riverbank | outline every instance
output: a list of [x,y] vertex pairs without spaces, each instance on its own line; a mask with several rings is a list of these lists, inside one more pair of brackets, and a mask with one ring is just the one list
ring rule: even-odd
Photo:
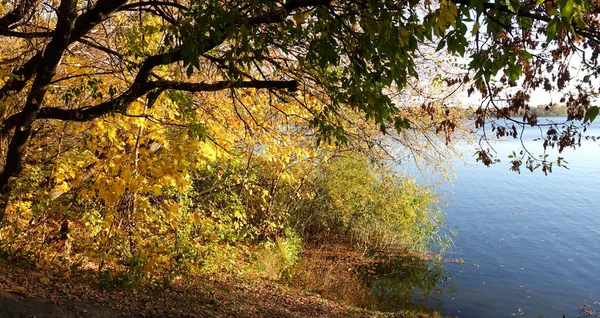
[[123,292],[111,293],[81,285],[65,283],[54,284],[48,290],[44,291],[45,286],[28,281],[27,288],[21,290],[0,292],[0,317],[360,317],[387,316],[350,307],[312,295],[307,295],[297,290],[275,283],[263,281],[250,281],[244,282],[227,279],[212,280],[206,279],[195,286],[182,289],[170,289],[160,293],[138,294]]
[[301,261],[292,276],[284,282],[275,282],[258,277],[242,279],[231,275],[216,277],[197,277],[186,282],[175,282],[168,288],[151,288],[143,290],[109,290],[99,285],[97,275],[91,272],[70,273],[29,268],[4,260],[0,261],[0,312],[3,317],[439,317],[438,314],[410,312],[387,313],[376,310],[376,299],[358,279],[357,270],[373,260],[342,245],[324,245],[305,249]]

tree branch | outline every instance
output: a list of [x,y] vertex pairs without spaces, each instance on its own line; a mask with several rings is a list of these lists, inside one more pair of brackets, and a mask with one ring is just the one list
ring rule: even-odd
[[298,82],[294,80],[286,81],[264,80],[265,81],[257,80],[252,80],[250,81],[234,81],[236,82],[221,81],[213,83],[194,83],[170,81],[157,81],[149,82],[156,88],[178,90],[192,92],[202,92],[215,91],[233,88],[245,88],[268,89],[286,89],[290,91],[296,91],[298,88]]
[[[99,0],[95,6],[78,17],[75,21],[74,29],[68,40],[68,45],[78,40],[86,34],[93,28],[108,18],[108,16],[120,8],[128,0]],[[13,92],[18,92],[22,90],[26,84],[36,73],[42,61],[43,51],[40,51],[32,57],[22,66],[12,71],[13,76],[0,90],[0,101]]]
[[[47,107],[40,110],[37,116],[38,119],[52,119],[83,122],[91,120],[110,113],[117,113],[125,109],[130,103],[143,96],[149,92],[156,89],[167,90],[180,90],[194,93],[203,92],[212,92],[226,89],[237,88],[278,89],[286,89],[290,91],[294,91],[298,89],[298,81],[263,81],[253,80],[251,81],[241,81],[231,82],[223,81],[211,83],[194,83],[167,81],[154,81],[138,86],[137,90],[130,90],[113,99],[94,106],[87,106],[76,109],[63,109],[59,107]],[[18,113],[3,119],[1,132],[7,133],[16,126],[22,117],[22,113]]]
[[173,7],[178,9],[181,10],[187,11],[189,8],[183,5],[176,2],[160,1],[139,1],[141,2],[132,3],[124,5],[119,9],[119,11],[136,9],[137,8],[149,6],[150,6]]
[[24,16],[27,11],[33,9],[35,0],[23,0],[9,12],[4,16],[0,20],[0,29],[6,30],[10,29],[12,25],[20,21]]

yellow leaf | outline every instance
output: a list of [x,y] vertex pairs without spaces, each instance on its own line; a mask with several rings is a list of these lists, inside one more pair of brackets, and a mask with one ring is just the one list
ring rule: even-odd
[[169,205],[169,212],[175,214],[173,213],[177,213],[179,209],[178,204],[174,202],[171,202]]
[[202,220],[202,216],[198,213],[194,213],[193,216],[193,218],[196,223],[200,223]]
[[308,15],[308,13],[298,13],[293,16],[293,20],[296,25],[303,24],[306,19]]
[[162,186],[158,184],[156,184],[152,186],[152,190],[153,194],[157,196],[161,194],[162,194]]
[[18,293],[25,293],[26,289],[25,287],[21,286],[13,285],[10,291]]

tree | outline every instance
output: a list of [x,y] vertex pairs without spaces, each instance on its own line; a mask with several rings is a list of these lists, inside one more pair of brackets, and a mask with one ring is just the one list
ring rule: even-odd
[[[422,45],[439,42],[438,48],[463,56],[469,54],[471,75],[445,79],[450,83],[474,81],[470,89],[482,91],[488,102],[480,107],[477,125],[482,125],[490,110],[501,107],[495,104],[503,86],[515,86],[520,79],[525,89],[510,95],[508,111],[497,115],[509,118],[510,113],[527,107],[527,90],[542,86],[552,90],[551,80],[560,90],[571,77],[564,57],[581,52],[591,75],[595,75],[598,55],[597,4],[579,0],[489,2],[480,0],[402,1],[348,1],[314,0],[260,1],[175,0],[157,1],[98,0],[94,1],[58,0],[53,1],[19,0],[2,6],[4,14],[0,19],[4,80],[0,89],[3,113],[2,130],[6,144],[3,169],[0,175],[0,192],[3,196],[2,211],[6,205],[11,188],[9,180],[21,173],[28,144],[47,120],[83,122],[114,113],[130,115],[133,106],[143,103],[149,108],[167,92],[201,93],[225,90],[235,99],[238,90],[251,88],[267,90],[273,100],[298,103],[311,114],[311,125],[319,132],[317,140],[345,142],[347,138],[344,127],[339,120],[346,108],[357,111],[383,131],[408,129],[413,126],[393,96],[393,92],[404,90],[418,74],[414,61],[422,52]],[[590,89],[568,97],[569,119],[594,119],[597,108],[590,107],[590,97],[596,92]],[[563,133],[547,134],[548,146],[568,147],[574,145],[575,127],[567,126]],[[441,120],[434,130],[450,132],[456,124],[453,120]],[[312,107],[297,96],[300,89],[303,95],[318,99],[320,107]],[[474,48],[468,42],[469,20],[473,20]],[[517,124],[536,124],[535,116],[526,115]],[[497,127],[497,135],[516,135],[515,130]],[[480,151],[480,158],[488,165],[492,160],[488,152]],[[187,122],[198,132],[202,132],[199,122]],[[544,76],[544,69],[551,71],[557,69],[553,76]],[[502,71],[499,85],[492,80]],[[431,112],[425,102],[421,109]]]

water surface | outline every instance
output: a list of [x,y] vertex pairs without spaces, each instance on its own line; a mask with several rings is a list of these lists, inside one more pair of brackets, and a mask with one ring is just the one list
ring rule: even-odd
[[[526,170],[519,174],[509,171],[508,154],[520,148],[520,141],[506,140],[492,144],[503,162],[489,167],[477,164],[470,155],[475,151],[472,146],[464,146],[468,163],[457,165],[457,177],[451,185],[445,184],[438,191],[446,193],[447,226],[459,228],[450,257],[461,258],[465,263],[443,263],[446,275],[436,283],[443,286],[443,294],[430,294],[425,300],[437,308],[441,302],[444,314],[459,317],[563,317],[578,317],[580,306],[600,301],[600,144],[584,141],[583,147],[574,151],[568,150],[563,153],[570,170],[556,168],[547,177],[540,171],[532,173]],[[542,153],[541,144],[532,140],[540,135],[540,130],[528,129],[524,135],[524,146],[538,154]],[[596,122],[586,135],[600,135],[600,124]]]

